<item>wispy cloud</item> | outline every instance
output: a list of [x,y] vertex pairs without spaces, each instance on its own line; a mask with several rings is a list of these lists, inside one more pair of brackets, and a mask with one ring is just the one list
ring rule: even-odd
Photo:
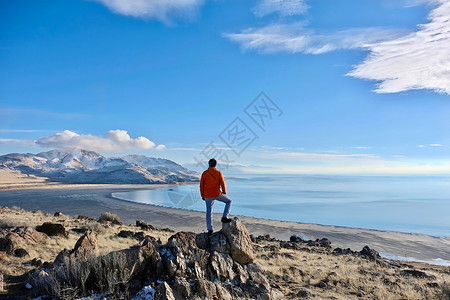
[[282,16],[289,16],[306,13],[308,6],[306,3],[306,0],[263,0],[254,10],[255,14],[260,17],[271,14],[276,13],[280,14]]
[[152,149],[161,150],[166,147],[163,145],[159,145],[155,147],[155,143],[145,137],[131,138],[126,130],[112,130],[107,132],[104,137],[100,136],[96,136],[89,134],[79,134],[73,131],[65,130],[65,131],[49,136],[38,139],[35,143],[41,147],[63,149],[82,149],[107,152],[115,152],[131,148],[142,149]]
[[436,144],[438,143],[434,144],[430,144],[431,147],[443,147],[443,145],[441,144]]
[[238,33],[228,33],[223,35],[233,41],[240,43],[244,50],[256,50],[263,53],[271,53],[282,52],[312,54],[320,54],[341,49],[349,49],[364,48],[371,44],[382,41],[399,37],[405,33],[405,30],[383,28],[379,27],[361,28],[348,29],[332,32],[325,32],[321,33],[311,29],[306,29],[306,22],[294,22],[296,23],[283,24],[277,23],[258,28],[250,28]]
[[433,90],[442,93],[450,94],[450,1],[444,0],[434,0],[435,5],[428,17],[430,23],[419,25],[419,30],[399,38],[372,44],[367,46],[371,52],[367,58],[352,71],[348,75],[359,78],[379,81],[375,93],[393,93],[411,90],[424,89]]
[[204,0],[165,0],[161,1],[155,0],[92,0],[102,4],[109,8],[112,11],[119,14],[146,19],[155,19],[168,23],[173,17],[189,17],[193,16],[204,2]]
[[[332,51],[346,49],[363,49],[371,52],[363,62],[356,66],[346,75],[358,78],[378,81],[377,87],[374,91],[378,93],[396,93],[410,90],[427,89],[442,93],[450,94],[450,1],[444,0],[404,0],[402,4],[406,7],[428,3],[432,8],[428,16],[429,22],[418,26],[416,31],[378,27],[362,28],[351,28],[330,32],[321,32],[307,27],[308,23],[302,22],[287,23],[279,21],[262,27],[244,29],[238,33],[227,33],[222,35],[233,41],[240,43],[244,50],[253,50],[263,53],[274,53],[279,52],[313,54],[321,54]],[[307,8],[305,1],[294,1],[263,0],[254,12],[260,16],[278,12],[284,16],[304,13]]]

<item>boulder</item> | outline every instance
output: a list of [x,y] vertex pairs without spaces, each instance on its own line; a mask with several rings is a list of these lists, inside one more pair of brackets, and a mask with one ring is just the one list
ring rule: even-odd
[[162,282],[157,286],[156,291],[155,300],[175,300],[172,289],[171,288],[167,283],[168,282]]
[[196,295],[201,298],[204,299],[217,299],[216,285],[212,282],[204,279],[197,279],[195,283],[196,291]]
[[42,232],[48,235],[49,236],[61,236],[68,237],[68,233],[62,224],[46,222],[41,225],[36,227],[36,230],[40,232]]
[[19,227],[13,230],[13,232],[17,234],[28,244],[39,244],[47,242],[49,238],[46,234],[39,232],[30,227]]
[[143,230],[156,230],[156,228],[152,225],[145,222],[141,220],[136,220],[136,226],[141,228]]
[[80,220],[92,221],[96,221],[96,219],[91,217],[80,215],[76,218]]
[[173,249],[174,248],[179,248],[182,252],[186,254],[186,253],[190,252],[190,250],[197,247],[196,244],[196,237],[195,233],[189,232],[178,232],[170,237],[167,244],[168,247]]
[[192,296],[192,289],[188,281],[183,277],[176,277],[172,285],[172,289],[175,294],[183,299],[190,299]]
[[210,251],[214,251],[222,253],[230,253],[230,245],[227,240],[226,236],[220,232],[217,232],[210,236],[210,241],[209,248],[210,246]]
[[231,295],[223,286],[216,282],[215,284],[216,286],[217,299],[224,300],[231,300],[234,298]]
[[33,266],[39,267],[39,266],[43,265],[45,261],[40,258],[34,258],[34,259],[30,261],[30,264]]
[[14,256],[21,258],[24,257],[29,256],[29,254],[25,249],[21,248],[14,250]]
[[381,258],[379,254],[376,250],[369,248],[370,247],[366,245],[366,246],[362,247],[364,248],[359,252],[360,255],[365,257],[369,259],[370,260],[376,260]]
[[204,250],[208,250],[209,248],[209,244],[210,240],[208,234],[206,233],[199,233],[201,234],[197,234],[195,238],[195,242],[197,247]]
[[118,233],[118,237],[125,238],[133,238],[135,233],[135,232],[127,230],[123,230]]
[[88,230],[76,243],[74,248],[72,252],[73,256],[76,258],[87,260],[90,257],[95,256],[99,256],[100,254],[98,243],[97,235],[96,231]]
[[0,273],[0,292],[3,292],[4,288],[4,278],[2,273]]
[[232,259],[229,254],[223,253],[213,252],[210,256],[209,267],[210,265],[210,270],[214,279],[221,281],[225,281],[234,279],[235,273],[233,270],[233,266],[234,264]]
[[227,223],[223,223],[222,232],[225,236],[230,246],[231,257],[239,263],[244,264],[252,263],[255,257],[253,251],[252,243],[247,229],[239,219],[235,217],[231,222]]
[[9,230],[4,230],[0,231],[0,251],[3,251],[10,255],[14,255],[14,252],[18,249],[22,248],[27,245],[34,245],[40,243],[45,243],[49,239],[47,235],[36,231],[30,227],[19,227],[11,231]]
[[65,215],[61,212],[55,212],[54,215],[54,217],[62,217]]

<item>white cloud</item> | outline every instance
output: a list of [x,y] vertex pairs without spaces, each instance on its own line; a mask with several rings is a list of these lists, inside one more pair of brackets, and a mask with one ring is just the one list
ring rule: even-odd
[[[155,147],[155,143],[144,137],[131,138],[127,131],[123,130],[112,130],[106,133],[104,137],[96,136],[89,134],[82,135],[68,130],[49,136],[41,138],[36,141],[36,144],[42,147],[62,149],[83,149],[96,151],[111,152],[132,148],[143,149],[151,149]],[[160,150],[164,149],[165,145],[158,145],[155,149]]]
[[405,30],[396,30],[377,27],[348,29],[335,32],[320,33],[305,28],[306,22],[296,22],[288,24],[272,24],[264,27],[247,29],[239,33],[224,34],[224,36],[233,41],[240,43],[245,50],[256,50],[265,53],[285,52],[292,53],[319,54],[341,49],[348,49],[365,48],[369,44],[401,36]]
[[203,3],[205,0],[93,0],[106,6],[114,12],[128,16],[137,17],[147,19],[156,19],[165,22],[169,22],[172,17],[189,17],[193,15]]
[[306,0],[264,0],[255,8],[254,13],[258,16],[263,16],[275,13],[281,14],[279,15],[283,16],[288,16],[302,14],[306,12],[309,6],[305,4]]
[[443,147],[443,145],[441,144],[430,144],[431,147]]
[[348,75],[359,78],[380,81],[375,92],[380,93],[395,93],[409,90],[424,89],[433,90],[442,93],[450,94],[450,0],[434,0],[435,5],[428,17],[430,23],[419,25],[419,30],[402,37],[378,43],[367,45],[371,52],[364,62],[357,66]]
[[417,147],[421,148],[425,148],[427,146],[423,145],[418,145]]

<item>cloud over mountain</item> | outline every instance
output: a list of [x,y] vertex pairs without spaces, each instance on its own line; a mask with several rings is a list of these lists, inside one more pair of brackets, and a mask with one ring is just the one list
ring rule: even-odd
[[155,143],[145,137],[131,138],[126,130],[111,130],[106,133],[105,137],[90,135],[92,134],[79,134],[69,130],[64,131],[50,136],[40,138],[36,142],[37,145],[44,147],[62,149],[86,149],[94,151],[113,152],[131,148],[140,149],[150,149],[154,148],[157,150],[161,150],[166,147],[163,145],[159,145],[155,147]]

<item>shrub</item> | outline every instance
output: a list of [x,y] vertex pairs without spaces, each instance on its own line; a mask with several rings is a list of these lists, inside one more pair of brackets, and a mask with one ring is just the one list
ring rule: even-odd
[[4,220],[0,220],[0,229],[5,229],[14,228],[20,226],[18,222],[14,220],[6,219],[2,219]]
[[450,300],[450,284],[448,283],[444,283],[442,286],[442,295],[441,299],[448,300]]
[[118,252],[113,252],[107,255],[93,258],[86,261],[65,257],[62,265],[53,269],[47,274],[43,276],[36,276],[32,281],[35,286],[44,288],[50,294],[59,298],[74,298],[86,295],[91,292],[110,293],[119,298],[128,298],[129,294],[127,286],[131,276],[131,272],[127,267],[126,258],[125,254]]
[[102,213],[99,219],[100,222],[108,221],[114,223],[120,223],[120,218],[116,215],[112,213],[108,212],[103,212],[105,213]]

